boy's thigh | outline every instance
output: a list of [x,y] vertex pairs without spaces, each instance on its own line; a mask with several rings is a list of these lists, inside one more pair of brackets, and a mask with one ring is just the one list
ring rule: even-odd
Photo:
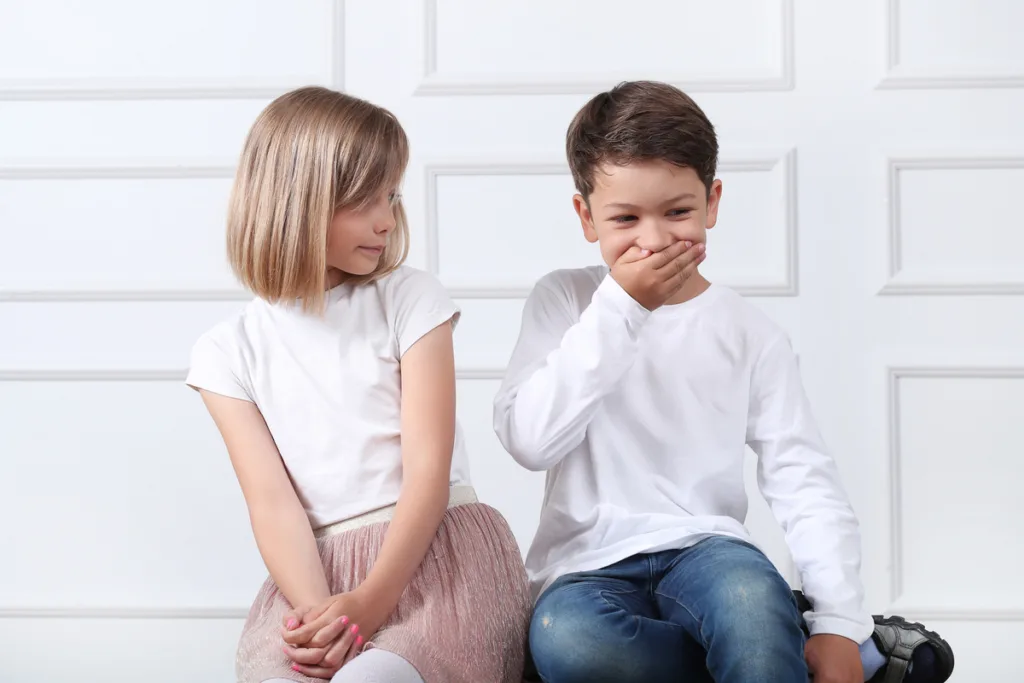
[[754,546],[742,540],[716,535],[669,557],[663,574],[654,591],[660,614],[665,619],[684,628],[696,637],[699,629],[707,636],[713,629],[723,629],[736,634],[742,633],[746,625],[762,633],[765,622],[774,622],[783,634],[802,629],[802,618],[791,588],[768,558]]
[[630,683],[643,681],[647,683],[676,682],[684,674],[695,683],[709,681],[704,663],[706,653],[684,630],[659,618],[658,607],[650,593],[648,575],[637,577],[608,575],[602,571],[571,575],[559,579],[538,600],[531,622],[529,640],[532,663],[538,673],[551,683],[572,683],[576,681]]

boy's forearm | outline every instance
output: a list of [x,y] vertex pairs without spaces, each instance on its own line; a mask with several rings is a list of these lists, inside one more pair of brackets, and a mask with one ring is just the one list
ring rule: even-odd
[[802,578],[802,588],[812,603],[813,611],[808,617],[808,626],[812,634],[827,633],[839,635],[861,642],[871,634],[872,621],[864,606],[864,592],[860,576],[861,556],[861,541],[858,521],[836,478],[830,475],[828,465],[806,473],[803,493],[810,501],[800,505],[792,505],[779,521],[786,529],[792,556]]
[[297,500],[293,504],[289,501],[261,505],[250,510],[250,518],[257,544],[271,577],[292,606],[316,606],[331,596],[314,536],[305,512]]
[[829,454],[810,407],[802,382],[798,365],[788,338],[780,337],[764,348],[756,363],[752,382],[748,443],[758,455],[758,483],[776,519],[784,530],[791,555],[800,573],[802,588],[814,607],[807,620],[812,634],[831,633],[862,642],[872,633],[872,621],[863,604],[864,593],[860,577],[861,547],[859,524],[842,483],[836,463]]
[[[502,444],[522,466],[532,470],[545,470],[552,467],[581,442],[604,397],[614,388],[633,362],[638,345],[639,331],[650,315],[609,278],[601,286],[579,321],[565,332],[558,347],[546,353],[544,364],[530,373],[526,379],[504,388],[495,403],[495,429]],[[517,375],[525,372],[516,365],[533,365],[536,358],[513,358],[507,377],[514,382]]]

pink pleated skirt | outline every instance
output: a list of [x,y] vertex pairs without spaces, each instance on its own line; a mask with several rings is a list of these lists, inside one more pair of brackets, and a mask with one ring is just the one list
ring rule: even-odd
[[[366,648],[377,647],[406,658],[418,671],[426,683],[521,683],[531,607],[526,571],[516,542],[504,518],[494,508],[475,502],[450,506],[424,559],[388,622],[366,643]],[[258,683],[275,678],[314,683],[324,683],[291,670],[291,661],[282,653],[281,622],[291,606],[269,577],[256,596],[240,638],[235,669],[239,683]],[[332,594],[354,590],[366,577],[381,547],[389,523],[383,520],[324,535],[318,533],[317,543]]]

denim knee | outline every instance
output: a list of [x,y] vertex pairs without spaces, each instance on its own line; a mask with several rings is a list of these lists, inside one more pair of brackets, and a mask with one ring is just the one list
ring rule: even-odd
[[767,570],[756,565],[738,565],[726,570],[721,581],[716,582],[708,598],[713,606],[705,616],[706,633],[711,641],[706,643],[712,660],[728,660],[727,669],[744,680],[773,680],[773,676],[782,675],[777,669],[780,665],[788,670],[787,660],[798,657],[802,660],[803,632],[801,626],[801,617],[790,588],[783,578],[773,569]]
[[[632,666],[624,660],[621,641],[622,635],[608,620],[598,615],[584,603],[563,594],[551,596],[539,602],[530,624],[529,637],[530,653],[537,672],[549,683],[591,683],[603,681],[620,681],[627,683],[635,679],[633,674],[637,672],[636,661]],[[636,618],[623,615],[625,621]]]

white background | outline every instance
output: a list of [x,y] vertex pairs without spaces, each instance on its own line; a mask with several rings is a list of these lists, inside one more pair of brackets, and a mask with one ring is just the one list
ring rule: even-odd
[[[709,240],[707,275],[744,293],[790,330],[809,392],[862,521],[870,608],[924,619],[956,648],[959,683],[1018,681],[1024,676],[1018,645],[1024,637],[1022,458],[1024,439],[1024,123],[1024,4],[1015,0],[692,0],[340,1],[198,0],[154,4],[114,0],[3,0],[0,10],[0,681],[232,681],[234,649],[242,618],[264,573],[224,449],[198,398],[181,384],[190,346],[200,333],[241,304],[223,257],[223,219],[230,177],[243,137],[256,114],[276,93],[308,83],[333,85],[393,109],[414,143],[405,193],[415,236],[410,264],[436,271],[465,309],[457,340],[460,409],[480,494],[507,514],[524,549],[533,535],[543,478],[517,469],[491,433],[491,401],[517,333],[523,296],[537,277],[551,268],[593,262],[597,254],[579,235],[563,153],[564,128],[586,98],[624,78],[669,79],[693,94],[716,124],[722,144],[723,209]],[[788,577],[793,575],[777,530],[757,497],[749,523]]]

